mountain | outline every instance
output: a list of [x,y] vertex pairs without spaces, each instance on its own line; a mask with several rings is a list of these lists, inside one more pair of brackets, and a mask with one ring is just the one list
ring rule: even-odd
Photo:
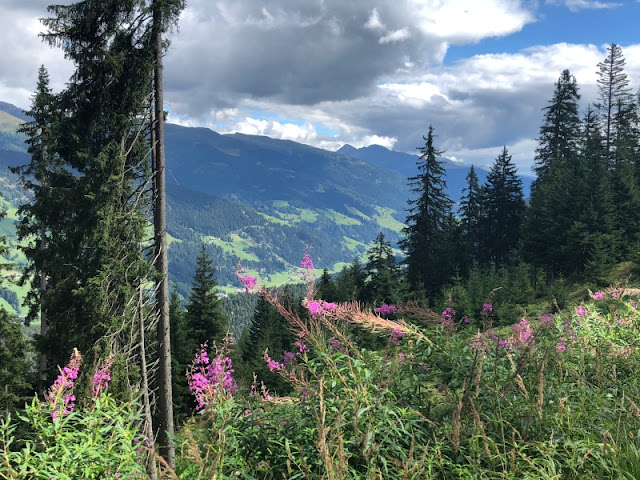
[[[399,173],[406,178],[416,175],[417,171],[416,162],[419,156],[390,150],[380,145],[373,145],[366,147],[358,148],[345,144],[338,152]],[[440,158],[446,171],[447,191],[452,200],[457,203],[460,199],[467,184],[466,179],[470,167],[450,160],[446,158]],[[481,185],[485,181],[488,171],[476,165],[475,170]],[[532,179],[528,177],[521,177],[526,197],[528,196]]]
[[[312,245],[312,255],[318,268],[340,269],[341,265],[363,255],[368,245],[381,230],[395,244],[403,225],[408,189],[402,175],[337,152],[330,152],[293,142],[240,134],[222,135],[205,128],[190,128],[168,124],[166,130],[169,252],[171,278],[182,295],[188,294],[195,267],[195,260],[202,241],[206,243],[216,266],[218,283],[230,291],[239,286],[234,273],[239,262],[245,270],[273,283],[285,283],[295,276],[306,245]],[[16,177],[9,172],[9,167],[29,162],[23,138],[14,131],[23,119],[12,115],[21,113],[17,107],[4,103],[0,109],[0,119],[6,119],[5,142],[0,147],[0,190],[10,211],[26,197],[18,186]],[[11,233],[17,217],[1,222],[14,241],[16,235]]]

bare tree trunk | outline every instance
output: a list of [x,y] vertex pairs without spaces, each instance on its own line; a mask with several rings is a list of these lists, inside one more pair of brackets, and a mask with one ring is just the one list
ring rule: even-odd
[[[45,337],[48,329],[47,318],[44,298],[47,288],[47,281],[46,272],[39,272],[40,280],[40,322],[41,320],[40,333],[41,337]],[[40,391],[44,392],[48,385],[47,379],[48,363],[48,359],[46,353],[41,353],[39,361],[40,387]],[[46,247],[46,227],[43,221],[40,225],[40,234],[41,238],[40,249],[42,252]]]
[[158,325],[157,329],[159,356],[159,370],[158,375],[159,393],[159,408],[158,441],[161,453],[171,468],[175,468],[175,449],[173,441],[174,432],[172,390],[169,309],[168,265],[166,230],[166,195],[165,172],[164,127],[163,93],[162,28],[162,13],[157,1],[153,3],[153,33],[156,43],[156,55],[154,79],[155,120],[154,124],[155,140],[153,151],[155,155],[154,164],[154,229],[155,251],[155,267],[158,274],[158,283],[156,293],[156,313],[158,317]]
[[149,391],[148,376],[146,360],[145,333],[142,286],[139,289],[138,315],[139,339],[139,348],[141,375],[141,387],[143,395],[144,411],[145,416],[144,433],[150,448],[150,454],[148,462],[148,472],[151,480],[158,480],[158,476],[156,462],[153,445],[153,429],[152,416],[150,404]]

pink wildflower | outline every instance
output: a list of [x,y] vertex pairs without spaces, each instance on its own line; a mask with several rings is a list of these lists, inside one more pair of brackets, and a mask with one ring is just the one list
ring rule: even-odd
[[579,316],[583,316],[587,314],[588,312],[584,306],[582,305],[581,305],[576,308],[576,312]]
[[337,307],[337,304],[333,302],[323,302],[322,306],[325,311],[330,312],[334,311]]
[[313,300],[309,302],[308,302],[306,306],[310,313],[312,317],[314,317],[323,311],[323,309],[322,305],[319,301]]
[[271,359],[269,355],[265,353],[264,358],[271,373],[272,372],[281,370],[285,367],[284,366],[283,364]]
[[74,411],[74,403],[76,398],[72,391],[81,363],[82,357],[79,351],[75,347],[70,359],[69,364],[62,369],[56,380],[49,390],[45,397],[51,408],[50,416],[54,420],[60,415],[64,416]]
[[402,331],[396,328],[394,328],[390,339],[390,343],[395,345],[399,345],[400,344],[400,340],[405,336],[405,332]]
[[398,354],[399,360],[400,361],[402,362],[406,360],[406,356],[403,352],[399,352]]
[[242,275],[244,276],[240,276],[240,280],[245,286],[245,291],[248,292],[253,289],[256,285],[258,280],[254,277],[249,275]]
[[484,303],[482,307],[482,313],[489,313],[493,312],[493,305],[490,303]]
[[301,355],[308,351],[307,345],[300,341],[296,341],[295,344],[298,348],[299,350],[299,354]]
[[470,319],[466,314],[463,318],[463,323],[468,324],[470,323]]
[[533,332],[526,318],[522,318],[520,322],[512,326],[512,338],[513,342],[517,345],[524,345],[530,342],[533,343],[534,339]]
[[305,253],[300,265],[301,268],[307,270],[312,270],[314,269],[314,265],[312,260],[308,253]]
[[111,379],[110,375],[111,371],[111,367],[113,363],[113,355],[109,355],[109,356],[96,371],[93,377],[92,384],[92,394],[93,398],[97,398],[107,387]]
[[592,294],[592,298],[595,300],[602,300],[604,299],[604,295],[600,292],[599,291]]
[[548,314],[540,314],[538,317],[539,321],[544,324],[547,325],[548,325],[554,321],[554,318]]
[[612,298],[619,298],[619,293],[617,292],[612,292],[611,295]]
[[232,367],[232,361],[229,357],[218,355],[212,362],[208,357],[205,344],[196,352],[194,360],[190,369],[187,373],[187,377],[189,384],[189,390],[193,393],[196,398],[197,403],[196,410],[201,410],[215,397],[219,395],[229,397],[237,391],[237,385],[232,376],[234,370]]
[[389,315],[394,313],[397,311],[397,307],[395,305],[391,305],[383,304],[379,307],[374,309],[375,312],[381,315]]

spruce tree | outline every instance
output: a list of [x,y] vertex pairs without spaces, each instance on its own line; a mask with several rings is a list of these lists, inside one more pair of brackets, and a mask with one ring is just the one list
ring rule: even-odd
[[327,268],[324,268],[321,276],[318,282],[317,289],[316,297],[324,300],[328,302],[334,302],[339,301],[339,298],[336,286]]
[[225,337],[227,330],[227,321],[226,314],[223,310],[218,295],[215,274],[211,259],[207,253],[204,244],[202,244],[200,253],[196,261],[197,265],[195,272],[191,291],[184,315],[184,326],[188,343],[191,349],[190,356],[194,355],[201,344],[207,343],[211,346],[215,344],[220,345],[221,340]]
[[383,303],[390,304],[396,303],[399,299],[399,288],[398,269],[395,257],[391,247],[391,243],[385,240],[384,232],[380,232],[376,238],[373,245],[367,250],[367,262],[365,269],[368,280],[365,287],[365,296],[368,303],[378,306]]
[[553,96],[545,110],[543,123],[540,129],[534,167],[537,177],[533,184],[533,191],[536,186],[546,180],[551,165],[556,164],[565,165],[576,161],[578,136],[580,127],[579,108],[578,104],[580,97],[578,86],[575,78],[568,70],[564,70],[556,83]]
[[466,255],[471,265],[478,265],[480,261],[480,250],[482,242],[482,190],[479,184],[479,179],[472,164],[466,177],[467,185],[463,190],[463,195],[460,201],[459,213],[461,220],[462,235],[467,251]]
[[617,133],[616,117],[633,102],[628,76],[624,71],[625,61],[621,48],[613,43],[608,46],[606,58],[598,64],[598,76],[597,83],[599,90],[599,103],[596,105],[600,113],[604,140],[605,154],[610,166],[614,163],[616,146],[615,141]]
[[512,156],[508,154],[507,146],[504,146],[502,151],[496,159],[488,175],[483,193],[483,206],[485,226],[486,254],[490,264],[497,269],[506,264],[519,241],[526,206],[524,200],[522,180],[517,176],[516,166],[512,161]]
[[434,274],[435,253],[438,247],[437,243],[451,208],[452,202],[446,192],[445,172],[441,162],[438,158],[443,152],[438,150],[434,145],[433,127],[429,126],[428,135],[424,138],[426,144],[418,149],[420,153],[417,163],[419,173],[407,180],[412,192],[417,194],[418,198],[409,200],[409,208],[404,230],[405,238],[399,243],[406,254],[407,277],[412,290],[423,289],[430,299],[434,297],[437,290],[447,280]]

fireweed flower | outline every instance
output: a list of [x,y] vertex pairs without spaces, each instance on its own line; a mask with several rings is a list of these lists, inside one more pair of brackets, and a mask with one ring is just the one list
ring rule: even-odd
[[309,311],[312,317],[314,317],[323,311],[323,309],[322,305],[319,301],[313,300],[307,303],[306,307]]
[[385,315],[389,315],[394,313],[397,311],[397,307],[395,305],[391,305],[383,304],[379,307],[374,309],[375,312],[383,316]]
[[481,313],[489,313],[493,312],[493,305],[490,303],[484,303],[482,307]]
[[299,350],[299,354],[301,355],[308,351],[307,345],[300,341],[296,341],[295,344],[298,348]]
[[526,318],[522,318],[520,322],[512,326],[512,335],[511,339],[513,344],[519,346],[525,345],[528,343],[534,343],[534,337],[533,332]]
[[581,305],[576,308],[576,312],[579,316],[583,316],[587,314],[588,312],[584,306],[582,305]]
[[395,345],[399,345],[400,344],[400,340],[405,336],[405,332],[403,332],[400,330],[396,328],[394,328],[390,339],[390,343]]
[[93,398],[99,397],[102,392],[106,389],[111,379],[110,375],[113,362],[113,355],[109,355],[109,356],[96,371],[93,377],[92,382],[91,389]]
[[463,322],[466,324],[469,324],[470,323],[470,319],[466,314],[463,318]]
[[548,314],[541,314],[538,316],[538,320],[543,324],[548,325],[552,323],[555,320],[554,317],[553,317]]
[[240,277],[240,281],[245,285],[245,291],[248,292],[253,289],[256,285],[258,280],[254,277],[249,275],[244,275]]
[[212,362],[208,357],[205,343],[195,355],[193,363],[190,369],[187,373],[187,377],[189,384],[189,389],[196,398],[197,403],[196,410],[203,410],[214,397],[221,395],[228,398],[237,391],[237,385],[232,376],[233,371],[231,358],[218,355]]
[[68,365],[63,368],[54,383],[45,396],[47,402],[51,407],[50,417],[54,420],[59,416],[64,416],[74,411],[74,407],[76,398],[72,390],[74,386],[74,382],[77,378],[82,359],[80,352],[75,347],[70,359]]
[[312,260],[308,253],[305,253],[300,265],[301,268],[307,270],[312,270],[314,269],[314,265]]
[[604,295],[600,292],[596,292],[592,294],[592,298],[595,300],[602,300],[604,299]]
[[266,353],[265,352],[264,357],[265,361],[271,373],[272,372],[282,370],[285,366],[285,365],[274,360],[270,358],[270,356]]
[[451,308],[452,307],[447,307],[441,314],[442,319],[440,323],[445,329],[450,330],[455,329],[455,324],[453,318],[455,317],[456,311]]

